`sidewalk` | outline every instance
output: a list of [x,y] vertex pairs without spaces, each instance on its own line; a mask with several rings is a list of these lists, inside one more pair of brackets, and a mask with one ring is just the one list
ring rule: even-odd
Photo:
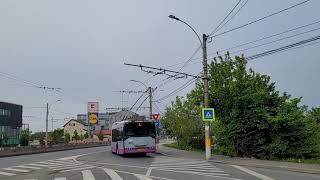
[[[228,164],[244,166],[252,167],[269,169],[284,170],[305,173],[320,174],[320,165],[318,164],[312,164],[296,163],[276,161],[262,160],[260,160],[252,158],[231,158],[226,156],[218,155],[212,155],[210,162]],[[205,153],[190,151],[180,150],[164,146],[165,143],[160,143],[157,152],[163,155],[173,157],[177,157],[177,158],[181,157],[186,158],[186,157],[196,159],[204,159],[205,157]]]

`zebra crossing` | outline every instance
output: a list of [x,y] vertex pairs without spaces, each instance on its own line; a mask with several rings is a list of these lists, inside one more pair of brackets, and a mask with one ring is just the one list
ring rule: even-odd
[[[115,170],[106,168],[97,168],[96,171],[101,171],[97,174],[100,174],[100,178],[101,180],[101,173],[104,172],[104,176],[103,179],[120,180],[124,180],[119,173],[120,172],[124,173],[125,174],[131,174],[131,176],[129,180],[154,180],[150,177],[148,177],[145,175],[132,173],[120,171]],[[81,178],[84,180],[96,180],[96,178],[99,179],[99,178],[94,176],[96,175],[91,171],[93,170],[86,169],[88,170],[82,170],[81,173]],[[68,177],[64,176],[57,176],[59,177],[55,177],[51,180],[65,180],[69,179]],[[26,180],[32,180],[30,179],[23,179]],[[31,179],[34,180],[39,180],[37,179]],[[46,178],[49,179],[51,178]],[[169,178],[168,180],[170,180]],[[74,177],[73,178],[74,180]]]
[[150,175],[154,169],[155,170],[166,171],[178,173],[182,173],[196,175],[205,176],[219,179],[236,180],[241,180],[236,178],[231,177],[231,175],[226,173],[221,169],[215,166],[204,160],[187,159],[183,159],[168,157],[166,158],[162,157],[160,158],[155,158],[147,172],[147,175]]
[[87,169],[95,168],[95,166],[85,164],[81,162],[76,161],[75,158],[71,158],[67,159],[65,158],[61,158],[63,159],[58,159],[45,161],[20,165],[9,167],[4,168],[0,169],[0,179],[4,176],[13,176],[17,175],[21,173],[28,173],[36,170],[40,170],[47,169],[60,172],[64,172],[80,170]]

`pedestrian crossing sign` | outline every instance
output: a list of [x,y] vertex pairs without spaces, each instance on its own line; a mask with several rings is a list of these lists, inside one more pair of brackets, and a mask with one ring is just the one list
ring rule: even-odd
[[215,121],[215,115],[214,108],[202,108],[202,119],[203,121],[207,121],[211,122]]

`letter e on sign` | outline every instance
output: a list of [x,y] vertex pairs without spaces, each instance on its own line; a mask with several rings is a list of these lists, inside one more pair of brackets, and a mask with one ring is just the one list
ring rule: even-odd
[[98,113],[99,108],[98,107],[98,102],[88,102],[88,113]]

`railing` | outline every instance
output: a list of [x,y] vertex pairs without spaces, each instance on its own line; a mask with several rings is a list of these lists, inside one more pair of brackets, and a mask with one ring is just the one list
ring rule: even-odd
[[105,146],[110,145],[110,142],[97,142],[93,143],[78,143],[66,144],[62,144],[48,145],[47,149],[44,145],[29,146],[13,147],[0,147],[0,157],[11,156],[19,155],[32,154],[50,152],[59,151],[76,149],[83,148],[95,147],[100,146]]

